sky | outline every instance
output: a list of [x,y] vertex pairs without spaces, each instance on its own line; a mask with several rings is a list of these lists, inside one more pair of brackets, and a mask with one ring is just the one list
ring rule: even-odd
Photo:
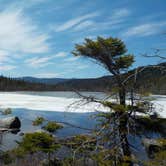
[[52,78],[52,77],[63,78],[87,78],[98,77],[110,74],[105,69],[88,59],[75,57],[70,53],[74,50],[75,44],[82,44],[85,38],[96,39],[97,36],[108,37],[117,37],[123,40],[125,43],[129,53],[135,55],[135,62],[132,67],[132,68],[140,66],[159,63],[161,61],[156,58],[146,58],[141,55],[146,54],[152,55],[156,48],[164,49],[166,45],[165,41],[166,37],[164,34],[166,31],[166,0],[84,0],[0,0],[0,74],[5,76],[16,77],[28,76]]

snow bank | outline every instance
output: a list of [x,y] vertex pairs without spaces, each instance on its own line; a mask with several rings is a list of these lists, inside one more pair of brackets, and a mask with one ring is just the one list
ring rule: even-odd
[[[80,102],[79,103],[80,99],[74,98],[56,97],[50,96],[42,96],[27,94],[12,93],[6,92],[1,92],[0,95],[0,108],[22,108],[34,110],[47,111],[67,112],[75,112],[82,113],[100,111],[108,111],[108,109],[107,109],[98,103],[89,103],[87,104]],[[157,99],[153,101],[157,111],[162,117],[166,118],[166,96],[152,96],[156,98]]]

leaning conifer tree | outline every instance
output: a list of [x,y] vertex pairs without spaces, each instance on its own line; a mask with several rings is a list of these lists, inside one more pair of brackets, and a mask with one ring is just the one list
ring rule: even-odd
[[[124,83],[124,79],[122,73],[128,69],[133,64],[134,60],[134,56],[130,54],[127,54],[127,50],[125,45],[123,41],[117,38],[111,38],[113,37],[106,38],[98,37],[97,40],[85,39],[85,42],[82,44],[76,44],[75,49],[72,53],[76,56],[81,56],[93,59],[94,60],[101,65],[107,70],[115,77],[118,89],[119,101],[119,103],[118,103],[120,107],[116,107],[115,111],[115,106],[111,104],[106,105],[108,106],[112,109],[114,109],[117,118],[118,117],[119,119],[119,135],[124,156],[129,156],[131,155],[128,141],[126,132],[123,131],[127,130],[128,117],[126,113],[125,115],[123,110],[124,110],[127,106],[126,105],[126,86]],[[124,109],[120,109],[118,110],[117,108],[121,108],[123,107]]]

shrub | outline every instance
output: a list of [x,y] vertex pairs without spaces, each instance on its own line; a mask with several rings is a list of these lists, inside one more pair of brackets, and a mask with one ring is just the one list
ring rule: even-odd
[[17,153],[17,149],[19,153],[21,151],[23,153],[34,153],[40,151],[44,152],[46,153],[51,152],[57,149],[58,147],[59,149],[59,145],[55,144],[55,140],[53,136],[47,133],[43,132],[36,132],[34,133],[28,133],[24,135],[22,140],[19,144],[18,149],[17,148],[16,151]]
[[63,126],[55,122],[48,122],[46,126],[43,127],[43,129],[49,132],[54,132],[59,129],[63,128]]
[[38,117],[33,121],[33,125],[36,126],[40,125],[46,120],[42,117]]
[[2,111],[2,115],[5,115],[12,114],[12,110],[9,108],[6,109]]
[[11,156],[8,152],[3,152],[2,156],[1,156],[4,164],[7,165],[12,163],[13,162],[13,158]]

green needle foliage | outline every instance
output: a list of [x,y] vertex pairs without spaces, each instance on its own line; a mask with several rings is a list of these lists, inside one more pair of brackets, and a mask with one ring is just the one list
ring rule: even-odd
[[129,106],[126,106],[119,104],[107,101],[104,101],[103,104],[104,106],[109,107],[112,111],[117,112],[125,112],[129,110]]
[[128,142],[126,133],[127,129],[128,118],[127,114],[122,116],[123,113],[126,112],[126,85],[122,82],[124,82],[124,78],[121,77],[121,75],[125,69],[125,71],[133,64],[134,60],[134,56],[130,54],[127,53],[127,50],[125,45],[123,41],[117,38],[110,37],[108,38],[99,37],[95,40],[87,39],[86,38],[84,43],[80,45],[81,44],[76,44],[75,49],[72,53],[76,56],[80,56],[90,58],[94,60],[101,65],[107,70],[115,77],[118,91],[119,99],[119,103],[114,104],[112,103],[103,103],[106,105],[110,108],[116,112],[116,116],[119,120],[119,124],[118,128],[119,132],[119,137],[122,143],[122,147],[123,153],[124,155],[129,156],[131,155]]
[[51,135],[47,133],[43,132],[36,132],[34,133],[28,133],[24,135],[22,141],[18,143],[18,147],[13,150],[12,149],[12,154],[19,158],[23,158],[27,156],[29,153],[29,155],[33,155],[35,153],[42,152],[48,155],[48,159],[47,161],[48,165],[50,165],[51,159],[51,153],[55,152],[57,150],[61,147],[60,144],[56,143],[55,141],[56,141],[54,137]]
[[96,41],[94,41],[90,39],[85,39],[85,43],[81,45],[79,44],[76,45],[74,50],[73,53],[75,56],[83,56],[95,59],[96,60],[99,62],[107,69],[112,73],[120,71],[118,70],[120,69],[124,69],[130,67],[134,61],[134,59],[133,55],[127,54],[126,55],[127,51],[125,44],[120,39],[111,37],[107,38],[98,37]]
[[80,56],[90,58],[94,60],[101,65],[113,75],[115,76],[116,81],[118,89],[120,104],[125,105],[125,101],[126,89],[125,85],[123,84],[123,80],[121,77],[122,72],[127,69],[132,65],[134,61],[134,57],[132,54],[128,54],[127,51],[126,47],[123,41],[117,38],[108,37],[110,38],[108,38],[98,37],[97,40],[85,39],[85,42],[82,44],[76,44],[75,49],[72,53],[76,56]]
[[43,129],[49,132],[54,132],[58,130],[59,129],[63,128],[63,126],[55,122],[50,122],[52,121],[48,122],[46,126],[43,127]]
[[40,125],[46,120],[42,117],[38,117],[33,121],[33,125],[36,126]]
[[28,133],[24,135],[22,141],[20,142],[18,147],[15,152],[18,152],[18,154],[21,150],[21,152],[26,154],[27,153],[34,153],[39,151],[46,152],[44,153],[52,152],[56,150],[60,147],[58,144],[55,144],[55,138],[51,135],[47,133],[43,132],[37,132],[33,133]]
[[3,163],[7,165],[12,163],[14,160],[11,156],[9,152],[7,151],[5,152],[3,152],[1,156]]
[[8,108],[2,111],[2,115],[7,115],[12,114],[12,112],[11,108]]
[[[99,166],[130,166],[137,162],[132,155],[128,139],[129,133],[139,134],[138,130],[142,132],[141,128],[149,130],[158,130],[158,126],[160,125],[161,130],[165,129],[165,119],[151,117],[148,113],[149,109],[151,106],[150,102],[145,102],[145,100],[138,102],[134,102],[135,89],[135,83],[132,82],[129,86],[131,86],[131,100],[131,105],[126,105],[126,92],[130,92],[126,84],[124,83],[125,77],[122,76],[124,71],[126,71],[134,63],[134,57],[132,54],[128,54],[125,44],[119,39],[110,37],[106,38],[98,37],[96,40],[86,39],[83,44],[77,44],[73,53],[76,56],[80,56],[90,58],[94,60],[101,65],[115,77],[116,85],[115,91],[118,95],[119,102],[100,101],[103,105],[109,108],[110,112],[103,112],[96,115],[101,123],[99,125],[99,129],[94,130],[93,136],[89,135],[79,135],[57,141],[58,143],[55,142],[55,138],[49,134],[44,132],[29,133],[24,135],[23,139],[15,150],[18,157],[24,154],[41,152],[48,153],[48,160],[50,166],[50,154],[59,148],[60,146],[69,148],[73,156],[69,156],[62,161],[62,165],[67,166],[86,165],[85,159],[89,159]],[[49,122],[42,128],[45,130],[52,133],[57,131],[59,129],[63,128],[63,126],[55,122]],[[164,161],[165,151],[160,154],[155,156],[154,160],[152,160],[152,164],[157,166],[157,162]],[[44,118],[38,117],[33,121],[33,125],[39,125],[44,122]],[[132,113],[144,113],[148,117],[138,117],[136,114],[132,115]],[[160,138],[159,142],[165,147],[165,140],[161,139]]]
[[73,149],[78,149],[79,152],[92,151],[95,149],[96,145],[96,139],[93,137],[89,135],[77,135],[75,136],[74,136],[70,138],[64,140],[64,142],[66,145],[67,146],[72,148]]

